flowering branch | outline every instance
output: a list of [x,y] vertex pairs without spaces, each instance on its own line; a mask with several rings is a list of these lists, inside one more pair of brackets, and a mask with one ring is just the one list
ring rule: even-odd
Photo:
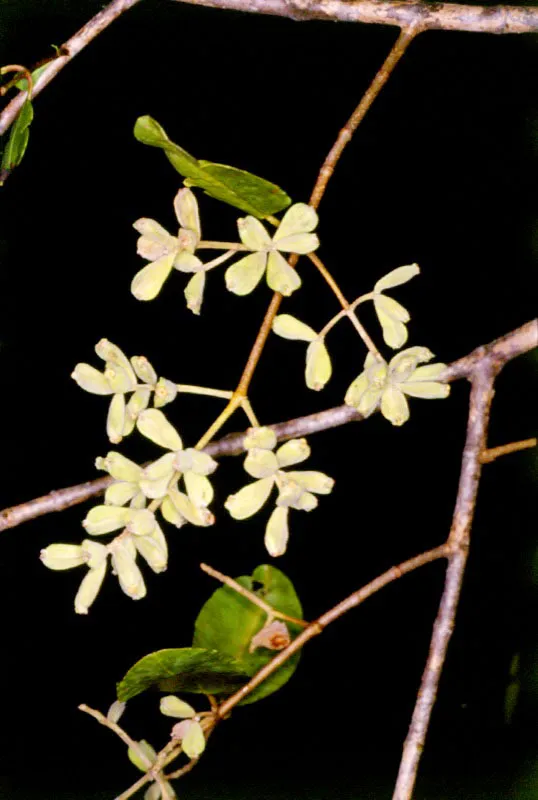
[[[0,531],[15,527],[23,523],[52,512],[61,511],[85,501],[103,492],[114,480],[108,476],[50,492],[46,495],[0,511]],[[491,357],[495,359],[508,359],[529,351],[538,346],[538,320],[533,320],[487,345],[481,346],[449,365],[442,376],[442,380],[449,382],[469,377],[482,361]],[[351,422],[362,421],[364,417],[346,404],[319,412],[267,426],[274,431],[279,441],[306,436],[317,432],[334,428]],[[246,452],[243,443],[245,432],[229,434],[223,438],[208,445],[203,451],[212,457],[233,456]]]

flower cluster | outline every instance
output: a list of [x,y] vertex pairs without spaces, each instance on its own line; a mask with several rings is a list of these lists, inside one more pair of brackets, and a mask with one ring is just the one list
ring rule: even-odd
[[417,365],[430,361],[433,357],[433,353],[425,347],[412,347],[398,353],[388,364],[383,360],[376,358],[369,352],[364,364],[364,371],[350,384],[345,397],[345,403],[353,407],[364,416],[368,416],[379,407],[383,416],[394,425],[400,426],[409,419],[409,408],[406,395],[428,399],[439,399],[448,397],[450,385],[437,381],[447,366],[441,362],[422,366]]
[[244,441],[244,445],[247,450],[244,467],[248,474],[257,479],[254,483],[248,484],[235,494],[228,497],[225,506],[234,519],[245,519],[256,513],[266,502],[275,485],[279,493],[276,503],[276,507],[269,518],[265,534],[265,544],[268,551],[274,557],[282,555],[286,550],[289,535],[288,518],[290,508],[306,511],[310,511],[317,507],[318,501],[314,494],[329,494],[334,486],[334,480],[323,473],[314,471],[284,471],[284,468],[304,461],[310,454],[310,449],[305,439],[293,439],[280,446],[276,452],[272,452],[277,442],[276,435],[269,427],[250,429]]
[[318,222],[317,212],[310,206],[299,202],[290,207],[284,216],[272,239],[262,224],[256,217],[248,216],[238,220],[238,229],[243,246],[254,252],[242,258],[227,269],[225,277],[227,289],[238,295],[246,295],[253,291],[266,272],[267,283],[271,289],[288,297],[302,284],[298,274],[287,262],[281,252],[305,254],[315,251],[319,245],[318,237],[312,233]]
[[[130,762],[145,774],[157,761],[157,753],[153,747],[145,740],[141,740],[136,743],[136,750],[133,746],[128,748],[128,755]],[[162,796],[161,788],[155,780],[146,791],[144,795],[144,800],[159,800]],[[177,796],[168,780],[162,782],[166,788],[167,796],[171,800]]]
[[[163,377],[159,378],[149,361],[143,356],[133,356],[130,361],[120,348],[105,339],[101,339],[95,348],[96,353],[106,364],[102,372],[86,363],[78,363],[71,376],[81,388],[91,393],[101,395],[112,395],[107,417],[107,436],[112,443],[117,444],[133,431],[139,413],[148,407],[152,391],[154,407],[159,408],[173,401],[177,394],[177,385]],[[126,394],[132,394],[126,403]]]
[[185,290],[188,305],[195,313],[199,313],[202,300],[205,281],[204,273],[208,268],[194,253],[201,239],[201,230],[198,206],[194,193],[189,188],[181,188],[174,198],[174,210],[180,226],[177,237],[172,236],[155,220],[144,218],[137,220],[133,226],[141,235],[137,243],[137,253],[151,262],[136,274],[131,285],[131,292],[137,299],[146,301],[154,299],[159,293],[173,268],[182,272],[195,273]]
[[[136,426],[144,436],[170,451],[144,468],[117,452],[111,450],[105,458],[96,459],[96,467],[107,472],[115,479],[105,492],[105,503],[91,509],[82,523],[88,535],[99,536],[118,531],[122,532],[106,546],[87,539],[81,545],[53,544],[41,551],[41,560],[50,569],[67,569],[85,564],[90,568],[82,582],[75,600],[75,612],[85,614],[97,596],[107,571],[108,555],[123,592],[133,599],[141,599],[146,593],[144,579],[136,561],[139,554],[154,572],[161,572],[167,569],[168,553],[166,540],[154,512],[158,507],[164,519],[179,528],[187,522],[197,526],[213,525],[214,517],[207,507],[213,499],[213,489],[207,476],[219,466],[210,456],[192,448],[183,449],[181,437],[159,409],[145,409],[138,415]],[[179,480],[184,482],[185,492],[179,490]],[[148,499],[153,501],[152,507],[146,508]]]

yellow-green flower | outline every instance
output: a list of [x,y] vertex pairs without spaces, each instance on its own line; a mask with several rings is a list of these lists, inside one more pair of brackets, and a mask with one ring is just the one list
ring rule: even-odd
[[[81,388],[91,393],[101,395],[112,395],[107,418],[107,436],[112,443],[117,444],[134,430],[135,424],[140,412],[147,408],[152,393],[155,408],[159,408],[174,400],[177,394],[177,385],[164,378],[159,378],[149,361],[143,356],[134,356],[129,360],[120,348],[103,338],[95,347],[96,354],[105,361],[105,369],[101,372],[87,363],[78,363],[71,376]],[[126,402],[125,395],[132,393],[130,399]]]
[[378,281],[374,286],[373,299],[375,310],[382,328],[384,339],[387,345],[394,349],[398,349],[404,345],[408,337],[406,325],[410,320],[410,316],[406,308],[392,298],[382,293],[388,289],[393,288],[407,282],[421,272],[417,264],[411,264],[394,269]]
[[331,492],[334,485],[333,479],[323,473],[315,471],[285,471],[285,468],[301,462],[309,457],[310,449],[305,439],[291,439],[272,453],[277,443],[276,434],[269,428],[250,429],[244,442],[247,453],[244,464],[245,470],[253,477],[257,479],[254,483],[248,484],[235,494],[228,497],[225,506],[234,519],[245,519],[256,513],[266,502],[274,486],[278,488],[279,493],[275,508],[266,527],[265,544],[269,553],[275,557],[283,554],[286,550],[289,535],[288,524],[289,508],[307,511],[314,509],[319,504],[314,494],[327,494]]
[[311,206],[301,203],[292,205],[285,214],[276,232],[272,238],[259,220],[251,216],[238,219],[238,229],[242,243],[253,252],[238,261],[228,268],[225,277],[227,289],[238,295],[246,295],[253,291],[266,271],[266,279],[270,288],[287,296],[300,287],[301,281],[299,276],[282,255],[281,252],[304,254],[312,252],[319,246],[318,237],[312,233],[318,222],[317,214]]
[[332,374],[332,366],[330,356],[325,344],[324,337],[320,337],[311,327],[289,314],[282,314],[275,317],[272,326],[273,331],[278,335],[289,340],[299,340],[309,342],[306,353],[305,379],[308,388],[318,391],[325,387]]
[[192,191],[187,188],[181,188],[174,199],[174,209],[180,226],[178,236],[172,236],[155,220],[144,218],[137,220],[133,226],[141,235],[137,243],[137,253],[151,262],[136,274],[131,285],[131,292],[137,299],[146,301],[154,299],[158,294],[173,268],[185,272],[197,272],[204,268],[202,262],[194,253],[201,238],[201,228],[197,201]]
[[176,696],[170,695],[162,698],[160,702],[160,711],[166,716],[182,719],[183,721],[174,725],[171,736],[181,741],[183,751],[190,759],[199,757],[205,749],[205,737],[196,712],[190,705]]
[[398,353],[388,364],[383,360],[376,358],[369,352],[364,364],[364,370],[352,383],[348,389],[345,398],[345,403],[354,408],[366,418],[379,407],[384,417],[394,425],[400,426],[409,419],[409,408],[406,395],[428,399],[440,399],[449,396],[450,385],[437,381],[447,366],[441,362],[422,366],[417,365],[431,360],[434,356],[429,349],[422,347],[412,347]]

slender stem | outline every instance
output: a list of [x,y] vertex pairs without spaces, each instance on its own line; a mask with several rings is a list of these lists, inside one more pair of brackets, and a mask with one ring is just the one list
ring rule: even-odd
[[537,446],[538,442],[537,437],[532,438],[510,443],[493,448],[489,448],[483,451],[480,456],[480,461],[482,464],[492,462],[502,456],[512,453],[535,447]]
[[[85,47],[123,13],[137,4],[141,0],[115,0],[101,10],[59,48],[60,55],[50,61],[35,82],[32,93],[34,99],[61,70],[65,66]],[[27,97],[27,91],[22,91],[10,101],[0,114],[0,136],[6,131],[17,117]]]
[[310,624],[304,620],[288,615],[283,612],[277,610],[257,595],[239,584],[238,582],[204,563],[200,563],[200,568],[209,575],[225,584],[257,606],[267,613],[270,617],[284,620],[305,628]]
[[221,718],[227,716],[234,707],[272,674],[296,652],[300,650],[310,639],[321,633],[325,627],[351,609],[356,607],[385,586],[406,574],[428,563],[447,556],[449,551],[446,544],[414,557],[388,570],[332,608],[307,627],[291,642],[289,646],[281,651],[250,679],[248,683],[227,699],[219,706],[218,713]]
[[[373,341],[354,313],[354,306],[348,302],[330,272],[315,253],[310,253],[309,257],[332,289],[336,295],[342,307],[342,316],[347,316],[355,328],[358,334],[368,349],[376,358],[381,359],[381,356]],[[329,323],[329,329],[333,326]],[[321,338],[324,333],[320,333]],[[325,333],[328,331],[324,328]]]
[[220,249],[229,251],[233,253],[240,251],[248,251],[249,249],[247,246],[241,243],[229,242],[212,241],[208,241],[202,240],[197,245],[196,249]]
[[469,548],[470,535],[482,466],[480,457],[485,447],[495,380],[499,367],[490,357],[476,369],[472,381],[466,439],[463,454],[459,485],[452,524],[447,543],[451,549],[444,588],[433,630],[430,648],[404,748],[392,800],[410,800],[415,786],[417,772],[425,741],[450,638],[453,630]]
[[[335,315],[322,329],[319,334],[320,337],[325,337],[330,330],[343,318],[348,315],[348,309],[343,309]],[[373,298],[373,293],[367,293],[369,294],[362,295],[350,304],[349,305],[349,309],[354,310],[359,305]]]
[[214,421],[195,446],[198,449],[203,449],[211,440],[233,414],[242,404],[243,397],[234,392],[227,405],[218,417]]
[[[272,324],[280,306],[282,299],[282,294],[275,292],[268,307],[263,321],[251,350],[237,388],[237,392],[246,397],[254,373],[262,353],[267,339],[272,328]],[[298,259],[292,256],[289,260],[290,265],[295,265]]]
[[221,390],[186,384],[176,384],[178,392],[198,395],[203,396],[209,396],[224,399],[230,399],[233,395],[233,391]]
[[260,427],[260,424],[254,412],[248,397],[244,397],[241,402],[241,406],[247,417],[252,427]]
[[358,126],[362,121],[378,95],[387,82],[394,69],[404,54],[411,42],[421,29],[419,25],[412,25],[402,30],[388,56],[358,105],[345,125],[341,130],[335,143],[331,149],[321,169],[310,199],[310,203],[313,207],[317,208],[325,192],[328,183],[340,158],[345,147],[351,139]]
[[[27,82],[28,99],[32,98],[33,85],[33,81],[31,73],[28,69],[23,66],[12,64],[0,68],[0,75],[6,74],[10,72],[15,72],[21,74],[23,74]],[[5,86],[0,87],[0,96],[2,96],[12,87],[12,81]],[[16,83],[18,79],[17,76],[12,80]]]
[[230,249],[224,253],[208,262],[204,263],[203,267],[205,272],[206,272],[224,263],[234,256],[237,250]]

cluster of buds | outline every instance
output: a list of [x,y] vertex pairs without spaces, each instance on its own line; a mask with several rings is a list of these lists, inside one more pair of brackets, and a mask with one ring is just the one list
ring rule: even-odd
[[317,494],[329,494],[334,486],[334,480],[322,472],[312,471],[286,471],[285,468],[302,462],[310,456],[310,449],[305,439],[291,439],[273,452],[277,442],[276,434],[269,427],[250,428],[243,442],[248,453],[243,464],[248,474],[257,479],[227,498],[225,506],[233,518],[241,520],[252,516],[264,505],[274,486],[279,490],[276,506],[267,523],[265,534],[265,544],[268,551],[274,557],[282,555],[286,550],[289,535],[288,520],[290,508],[309,512],[318,506]]
[[[164,378],[159,378],[149,361],[143,356],[135,356],[129,360],[120,348],[104,338],[95,347],[96,354],[106,363],[103,372],[86,363],[78,363],[71,376],[83,390],[99,395],[112,395],[107,418],[107,434],[110,441],[116,444],[133,431],[139,414],[148,407],[152,393],[155,408],[159,408],[173,401],[177,394],[177,385]],[[132,396],[126,401],[127,394]]]

